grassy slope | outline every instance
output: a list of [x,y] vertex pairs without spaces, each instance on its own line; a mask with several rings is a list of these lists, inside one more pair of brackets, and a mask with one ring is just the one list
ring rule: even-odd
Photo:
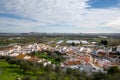
[[15,77],[20,77],[20,78],[24,76],[24,75],[20,69],[15,66],[13,67],[15,68],[10,67],[12,66],[10,65],[6,62],[4,61],[0,61],[0,80],[15,80],[17,78]]

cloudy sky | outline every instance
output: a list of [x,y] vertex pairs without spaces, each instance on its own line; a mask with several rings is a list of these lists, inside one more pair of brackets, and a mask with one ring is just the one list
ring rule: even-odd
[[21,32],[45,32],[54,33],[52,32],[61,33],[82,33],[80,32],[87,33],[96,33],[94,32],[101,33],[120,32],[120,0],[0,0],[0,32],[14,32],[12,33]]

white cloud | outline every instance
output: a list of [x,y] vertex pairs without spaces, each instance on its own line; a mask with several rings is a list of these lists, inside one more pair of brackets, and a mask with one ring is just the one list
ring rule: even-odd
[[[113,28],[113,26],[117,26],[115,27],[120,30],[120,27],[118,27],[120,24],[120,19],[117,18],[120,17],[120,9],[112,9],[114,8],[106,9],[85,9],[89,7],[90,7],[88,3],[86,3],[90,0],[0,0],[1,1],[0,6],[0,12],[4,13],[8,13],[17,15],[25,17],[28,17],[32,19],[34,19],[38,22],[33,22],[25,20],[7,19],[1,19],[0,23],[3,24],[11,24],[18,27],[18,26],[20,27],[22,26],[24,30],[32,31],[31,30],[31,28],[34,27],[40,27],[49,26],[49,24],[64,24],[73,25],[73,29],[75,27],[81,28],[83,27],[87,29],[85,30],[88,31],[90,30],[86,30],[88,29],[92,29],[91,31],[96,32],[97,32],[98,31],[93,31],[97,28],[100,33],[102,31],[99,31],[102,27],[106,27]],[[79,32],[78,30],[75,31]],[[15,23],[10,23],[13,22]],[[91,28],[88,28],[89,27]]]
[[6,0],[1,0],[2,4],[1,2],[2,5],[0,6],[4,7],[6,12],[14,13],[16,14],[18,13],[25,16],[29,16],[29,15],[33,16],[37,18],[37,17],[41,17],[41,15],[45,14],[50,15],[58,13],[63,13],[72,12],[76,12],[89,6],[87,4],[86,2],[89,0],[16,0],[18,1],[14,0],[10,0],[12,1]]
[[40,26],[44,26],[47,25],[42,23],[25,20],[24,19],[22,20],[16,19],[6,18],[8,19],[4,18],[0,18],[0,25],[1,23],[0,28],[0,32],[7,32],[5,31],[10,32],[30,32],[36,30],[36,26],[42,27]]
[[107,23],[106,25],[112,27],[110,28],[120,29],[120,18],[116,19]]

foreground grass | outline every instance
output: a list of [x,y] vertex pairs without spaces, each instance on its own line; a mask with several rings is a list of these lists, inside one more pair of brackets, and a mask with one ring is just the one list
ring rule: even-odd
[[0,80],[15,80],[17,76],[18,77],[22,78],[24,75],[24,73],[17,67],[15,66],[17,65],[15,65],[11,67],[11,65],[10,65],[5,61],[0,61]]

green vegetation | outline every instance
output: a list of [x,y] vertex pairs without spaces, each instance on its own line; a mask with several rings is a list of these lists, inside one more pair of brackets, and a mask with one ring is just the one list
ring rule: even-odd
[[60,52],[56,51],[43,51],[39,52],[40,51],[36,52],[33,52],[30,54],[27,55],[35,56],[39,58],[44,58],[46,60],[50,61],[54,64],[58,64],[63,61],[64,61],[64,57],[63,56]]
[[[117,35],[105,35],[109,38],[104,38],[106,39],[98,37],[98,36],[102,34],[97,35],[97,34],[92,35],[86,34],[88,35],[80,35],[82,34],[74,35],[59,35],[61,34],[57,35],[47,35],[43,34],[37,35],[29,35],[25,34],[27,35],[16,35],[8,36],[10,35],[6,36],[0,36],[0,46],[2,45],[6,45],[14,43],[18,43],[22,45],[33,43],[43,43],[48,44],[49,42],[49,45],[54,46],[55,46],[56,42],[58,42],[60,40],[64,40],[64,42],[60,45],[67,45],[66,42],[68,40],[87,40],[89,42],[93,42],[91,41],[96,42],[97,42],[98,45],[101,41],[101,40],[106,41],[108,42],[108,46],[113,46],[120,45],[120,39],[119,41],[120,37]],[[21,39],[18,39],[19,38]]]
[[120,69],[116,66],[111,67],[106,71],[108,71],[108,75],[107,73],[93,73],[88,75],[84,72],[81,72],[77,69],[75,69],[67,68],[66,71],[63,71],[62,68],[59,67],[59,65],[57,65],[54,67],[52,67],[52,65],[43,66],[41,63],[33,62],[34,61],[29,61],[21,59],[13,58],[15,57],[0,56],[0,79],[5,80],[16,80],[17,77],[21,78],[21,80],[119,80],[120,78]]
[[108,70],[108,74],[114,75],[115,74],[120,74],[120,70],[118,66],[111,66]]
[[5,61],[0,61],[0,79],[3,80],[15,80],[17,76],[18,77],[22,78],[24,76],[24,72],[23,74],[19,68],[14,66],[13,68],[9,63],[8,63]]

